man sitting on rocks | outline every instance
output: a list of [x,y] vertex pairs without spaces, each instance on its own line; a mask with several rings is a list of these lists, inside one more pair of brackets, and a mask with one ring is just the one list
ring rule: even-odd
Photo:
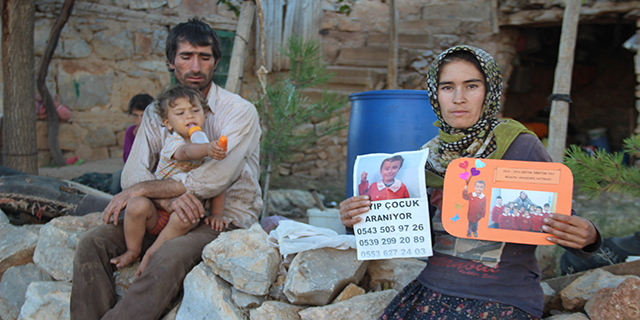
[[[251,103],[219,87],[212,82],[214,71],[221,55],[219,38],[209,25],[198,19],[193,19],[174,27],[167,38],[166,53],[169,67],[178,82],[199,89],[204,94],[215,117],[208,117],[203,129],[208,136],[218,138],[222,135],[228,136],[227,158],[221,161],[209,160],[200,167],[187,173],[174,174],[171,179],[157,180],[153,174],[163,142],[169,133],[161,124],[161,120],[155,113],[155,103],[146,109],[130,155],[122,174],[123,191],[115,196],[104,211],[105,220],[117,219],[131,197],[141,196],[153,199],[157,206],[199,225],[185,235],[168,241],[154,253],[147,268],[128,289],[127,294],[117,304],[114,277],[115,267],[109,260],[127,251],[122,223],[102,225],[88,231],[81,237],[77,246],[74,264],[70,309],[72,319],[158,319],[177,294],[187,273],[200,262],[202,249],[221,233],[200,222],[204,215],[204,208],[199,199],[207,199],[227,190],[224,217],[230,224],[228,229],[247,228],[257,221],[262,205],[258,181],[259,173],[259,139],[261,134],[257,112]],[[146,235],[143,241],[143,252],[153,243],[153,236]]]

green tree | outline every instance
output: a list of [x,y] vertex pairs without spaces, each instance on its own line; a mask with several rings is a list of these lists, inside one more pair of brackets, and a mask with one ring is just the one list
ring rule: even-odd
[[[266,212],[271,171],[280,164],[286,161],[297,152],[303,151],[323,136],[332,135],[345,127],[344,121],[339,115],[338,111],[346,106],[346,99],[335,94],[327,92],[325,87],[321,100],[313,101],[304,96],[303,90],[320,86],[326,84],[332,75],[327,72],[318,41],[304,41],[296,36],[292,36],[288,41],[286,48],[280,50],[290,59],[290,69],[287,76],[267,84],[266,79],[261,79],[263,90],[261,98],[255,103],[261,118],[263,133],[261,143],[261,166],[264,174],[263,193],[263,198],[265,205],[262,214],[263,218],[267,216]],[[314,129],[310,130],[303,129],[307,123],[315,123]]]
[[636,167],[623,164],[623,160],[625,153],[631,157],[640,155],[640,136],[633,136],[624,140],[623,152],[609,153],[602,149],[596,150],[593,155],[586,154],[577,146],[572,146],[567,149],[564,163],[572,170],[575,184],[580,186],[580,190],[584,192],[591,198],[597,198],[603,191],[623,193],[636,197],[640,197],[640,170]]

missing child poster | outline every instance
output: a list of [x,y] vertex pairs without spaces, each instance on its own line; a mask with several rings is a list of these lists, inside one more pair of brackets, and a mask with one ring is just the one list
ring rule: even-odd
[[393,154],[372,154],[357,156],[354,166],[353,195],[369,195],[371,201],[370,210],[359,216],[363,219],[353,227],[356,238],[358,260],[364,260],[421,257],[432,256],[432,251],[430,229],[430,222],[424,171],[428,150],[401,152]]
[[543,221],[550,214],[571,214],[573,177],[569,168],[559,163],[481,159],[469,158],[460,158],[450,162],[445,176],[443,200],[442,220],[445,230],[455,237],[481,240],[538,245],[553,245],[546,238],[550,235],[542,231]]

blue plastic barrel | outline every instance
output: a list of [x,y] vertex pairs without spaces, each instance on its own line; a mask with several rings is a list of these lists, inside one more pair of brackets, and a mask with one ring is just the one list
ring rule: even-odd
[[403,151],[415,151],[438,134],[438,129],[432,125],[437,119],[431,108],[427,90],[380,90],[358,93],[350,95],[351,107],[348,137],[346,198],[351,197],[353,193],[353,167],[356,157],[360,155],[374,153],[393,153]]

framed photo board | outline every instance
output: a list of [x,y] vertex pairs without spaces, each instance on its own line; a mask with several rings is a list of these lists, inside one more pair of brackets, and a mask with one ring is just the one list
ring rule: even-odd
[[460,238],[538,245],[553,245],[546,238],[550,235],[541,231],[542,221],[549,213],[571,215],[573,177],[569,168],[559,163],[500,160],[467,158],[460,158],[450,162],[445,176],[442,215],[443,226],[448,233]]

